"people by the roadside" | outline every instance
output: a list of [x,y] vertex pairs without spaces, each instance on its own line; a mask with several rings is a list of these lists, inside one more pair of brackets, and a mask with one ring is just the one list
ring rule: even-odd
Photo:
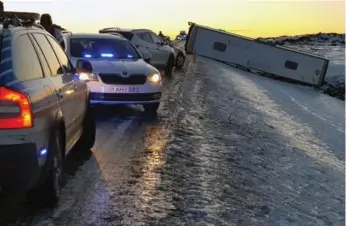
[[158,36],[162,38],[164,38],[165,37],[162,32],[163,31],[159,31],[159,32]]
[[3,18],[4,16],[4,5],[2,1],[0,1],[0,18]]
[[53,23],[52,19],[50,14],[42,14],[40,20],[40,25],[54,37],[55,37],[63,48],[65,48],[65,47],[62,35],[62,31],[65,30],[61,26],[54,24]]

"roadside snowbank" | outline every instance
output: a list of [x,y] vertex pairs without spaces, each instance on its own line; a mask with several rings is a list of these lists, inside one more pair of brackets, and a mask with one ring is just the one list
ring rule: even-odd
[[256,39],[262,41],[269,43],[277,45],[318,45],[339,46],[345,46],[345,34],[329,33],[319,33],[315,34],[309,34],[293,36],[281,36],[279,37],[261,38]]

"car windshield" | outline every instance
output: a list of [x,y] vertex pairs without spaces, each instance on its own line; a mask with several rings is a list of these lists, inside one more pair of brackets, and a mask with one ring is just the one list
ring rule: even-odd
[[129,42],[128,40],[122,39],[93,38],[71,38],[70,43],[70,52],[72,57],[87,58],[95,58],[99,59],[101,58],[122,59],[137,59],[141,58],[140,56],[133,46]]

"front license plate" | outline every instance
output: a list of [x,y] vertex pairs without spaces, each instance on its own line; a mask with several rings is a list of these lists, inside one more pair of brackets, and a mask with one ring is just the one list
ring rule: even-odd
[[116,93],[138,93],[140,91],[138,87],[116,87],[111,89],[113,90],[112,91]]

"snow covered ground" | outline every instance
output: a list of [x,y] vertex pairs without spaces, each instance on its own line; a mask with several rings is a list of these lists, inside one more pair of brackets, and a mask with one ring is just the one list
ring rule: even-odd
[[95,115],[97,131],[96,142],[91,151],[83,150],[72,151],[66,160],[64,177],[66,181],[61,200],[55,208],[36,211],[28,208],[19,196],[0,196],[0,225],[62,226],[75,226],[98,225],[102,226],[185,225],[256,226],[260,225],[315,226],[345,226],[345,204],[344,149],[345,145],[344,102],[315,91],[311,88],[274,80],[243,71],[209,59],[197,57],[193,61],[190,56],[184,70],[175,70],[171,78],[164,77],[162,99],[157,118],[148,117],[139,106],[95,107]]
[[292,36],[281,36],[279,37],[261,38],[256,39],[262,41],[269,43],[277,45],[288,45],[292,44],[297,45],[323,45],[336,46],[345,45],[345,34],[329,33],[319,33],[315,34],[308,34]]

